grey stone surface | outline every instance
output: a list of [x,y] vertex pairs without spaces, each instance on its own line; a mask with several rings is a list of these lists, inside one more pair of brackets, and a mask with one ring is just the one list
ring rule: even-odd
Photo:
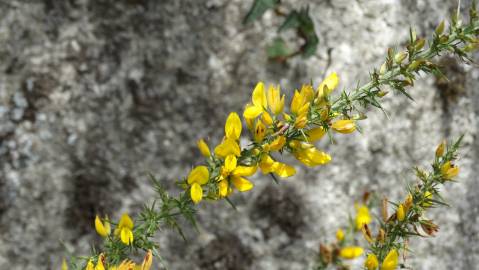
[[[239,24],[252,1],[138,0],[49,0],[39,1],[1,0],[0,8],[0,269],[57,269],[65,249],[62,242],[78,254],[87,253],[90,243],[100,243],[91,225],[95,213],[106,213],[117,219],[123,211],[137,212],[145,201],[154,197],[144,172],[151,171],[172,190],[174,180],[184,176],[192,165],[201,160],[194,143],[198,138],[207,137],[215,144],[221,139],[223,124],[228,112],[241,110],[256,82],[278,83],[289,93],[304,82],[319,82],[326,72],[337,71],[341,77],[341,87],[350,88],[358,81],[367,81],[368,70],[380,65],[387,47],[402,45],[407,40],[408,26],[415,25],[420,35],[430,34],[437,23],[455,7],[457,1],[406,0],[351,1],[347,0],[284,1],[286,6],[310,5],[321,42],[317,55],[308,59],[295,58],[284,64],[267,61],[264,48],[273,38],[280,19],[267,12],[261,21],[249,26]],[[362,126],[364,133],[351,136],[337,136],[337,145],[319,144],[334,157],[330,165],[310,170],[300,167],[296,176],[275,186],[268,177],[256,176],[254,191],[232,197],[239,209],[235,211],[223,203],[201,205],[198,231],[187,229],[188,243],[167,229],[158,234],[165,266],[171,269],[307,269],[315,256],[319,242],[331,240],[338,225],[345,223],[355,201],[365,189],[385,193],[392,199],[403,198],[405,181],[414,179],[410,167],[417,165],[427,166],[437,143],[443,138],[453,138],[465,133],[459,164],[462,170],[457,184],[446,186],[444,195],[452,207],[427,213],[442,227],[437,237],[410,243],[416,254],[409,261],[414,269],[474,269],[479,263],[479,183],[476,175],[479,171],[479,108],[478,69],[445,57],[443,61],[450,81],[446,82],[427,77],[418,81],[411,93],[416,101],[412,103],[401,96],[387,95],[384,105],[391,119],[373,110]]]

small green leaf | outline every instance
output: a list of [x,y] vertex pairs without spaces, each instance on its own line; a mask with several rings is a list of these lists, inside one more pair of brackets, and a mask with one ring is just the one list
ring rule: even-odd
[[255,0],[249,11],[245,17],[243,21],[243,24],[247,24],[252,22],[262,17],[263,14],[269,9],[275,8],[278,4],[279,4],[280,0]]
[[274,59],[286,57],[291,54],[291,52],[284,41],[280,38],[276,38],[271,45],[266,48],[268,57]]
[[281,31],[287,30],[293,28],[298,28],[300,25],[299,13],[296,11],[294,10],[290,12],[281,26],[279,27],[278,32],[283,32]]

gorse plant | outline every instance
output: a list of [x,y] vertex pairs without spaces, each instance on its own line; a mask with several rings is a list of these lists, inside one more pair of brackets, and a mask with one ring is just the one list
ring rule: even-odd
[[[320,244],[319,257],[316,269],[325,269],[329,266],[336,266],[339,270],[347,267],[345,260],[354,259],[364,254],[364,248],[358,245],[359,240],[357,234],[361,232],[369,252],[363,266],[369,270],[395,270],[399,263],[399,256],[402,251],[405,259],[408,251],[408,239],[415,236],[420,237],[433,236],[440,228],[431,220],[425,218],[425,214],[431,208],[447,205],[440,195],[439,187],[453,180],[459,174],[459,167],[454,165],[454,161],[457,157],[456,153],[461,141],[462,137],[449,147],[443,141],[437,148],[430,172],[415,167],[416,175],[419,180],[413,185],[407,187],[404,202],[389,202],[385,197],[380,205],[381,219],[377,220],[377,233],[374,237],[372,230],[373,219],[366,204],[368,196],[364,196],[363,204],[356,206],[357,210],[356,218],[350,221],[348,228],[340,228],[336,233],[336,242],[329,245]],[[388,214],[388,203],[393,205],[394,209],[392,214]],[[348,232],[346,238],[344,231]]]
[[[445,22],[440,23],[430,41],[417,37],[414,31],[410,30],[410,39],[404,51],[389,50],[384,64],[378,69],[371,72],[369,82],[350,91],[344,91],[334,99],[331,95],[339,84],[339,76],[333,72],[316,87],[307,83],[294,92],[291,102],[286,106],[286,98],[278,86],[258,83],[252,93],[251,103],[247,104],[242,115],[251,139],[247,145],[240,145],[240,139],[244,134],[242,120],[236,112],[230,113],[226,120],[223,140],[211,149],[203,139],[198,141],[199,150],[205,158],[203,163],[193,168],[185,178],[176,183],[181,190],[178,196],[171,196],[152,175],[151,178],[157,197],[153,204],[144,208],[134,220],[124,213],[117,223],[107,217],[103,218],[97,217],[94,222],[96,230],[104,240],[101,250],[93,250],[91,255],[86,257],[71,257],[68,266],[74,269],[150,269],[152,256],[159,257],[159,245],[152,240],[162,226],[174,227],[183,236],[178,220],[183,217],[195,226],[196,206],[203,200],[224,200],[232,205],[229,199],[235,191],[244,192],[251,190],[255,185],[249,179],[258,171],[272,176],[274,180],[293,176],[297,170],[291,165],[279,161],[279,155],[288,153],[303,164],[309,167],[324,165],[331,161],[331,156],[315,147],[314,143],[328,135],[332,142],[332,133],[350,134],[359,129],[358,123],[366,119],[366,109],[370,107],[382,108],[381,101],[390,89],[411,98],[406,89],[413,85],[419,74],[440,73],[438,66],[432,62],[433,57],[450,52],[469,62],[468,53],[478,48],[479,19],[474,5],[470,12],[470,21],[464,25],[457,14],[452,19],[447,32]],[[441,204],[436,187],[457,173],[453,163],[457,143],[436,158],[432,173],[417,172],[423,183],[409,188],[408,200],[397,205],[397,212],[383,221],[380,226],[381,238],[370,243],[369,266],[382,262],[382,269],[394,269],[396,265],[383,268],[397,257],[398,250],[405,247],[407,238],[420,226],[434,231],[435,225],[422,217],[426,208]],[[371,220],[368,208],[364,205],[358,205],[358,217],[355,230],[364,230],[366,235],[370,235],[367,225]],[[341,249],[337,257],[353,257],[364,251],[354,247]],[[132,254],[146,252],[144,263],[138,266],[128,260]],[[68,268],[65,261],[64,269]]]

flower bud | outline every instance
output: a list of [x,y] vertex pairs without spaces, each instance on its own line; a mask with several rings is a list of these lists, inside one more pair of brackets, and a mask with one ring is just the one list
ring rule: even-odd
[[342,229],[338,229],[336,233],[336,238],[338,242],[340,242],[344,240],[344,233]]
[[421,223],[421,226],[425,233],[429,235],[429,236],[433,236],[438,232],[439,228],[439,226],[433,223],[432,220],[423,220],[419,223]]
[[403,51],[398,53],[394,56],[394,60],[397,64],[401,64],[403,61],[407,56],[407,52]]
[[387,65],[387,64],[385,61],[381,66],[379,72],[380,75],[384,75],[387,71],[388,70]]
[[378,267],[379,263],[377,258],[375,254],[371,253],[370,254],[369,253],[365,262],[364,267],[368,270],[376,270]]
[[406,213],[405,212],[403,204],[399,204],[398,209],[397,207],[396,215],[399,222],[402,222],[405,218]]
[[411,194],[407,194],[409,195],[407,196],[403,205],[404,205],[404,211],[407,213],[412,205],[413,203],[413,198]]
[[446,142],[444,139],[438,146],[436,149],[436,150],[435,154],[437,158],[442,157],[444,155],[444,151],[446,147]]
[[388,204],[388,200],[385,196],[382,200],[381,211],[381,216],[384,222],[386,222],[388,219],[388,212],[387,208]]
[[378,233],[377,237],[377,241],[381,243],[385,243],[384,242],[386,236],[385,231],[381,228]]
[[420,50],[424,47],[425,43],[425,39],[423,38],[420,39],[415,42],[415,50],[419,51]]
[[326,246],[322,244],[320,244],[320,256],[322,260],[325,264],[328,264],[332,262],[332,253],[330,249]]
[[353,259],[358,257],[362,255],[363,251],[364,251],[363,248],[356,246],[347,246],[349,247],[345,247],[340,250],[339,256],[345,259]]
[[445,21],[443,21],[445,20],[441,21],[437,27],[436,26],[435,33],[438,37],[439,36],[444,32],[445,25]]

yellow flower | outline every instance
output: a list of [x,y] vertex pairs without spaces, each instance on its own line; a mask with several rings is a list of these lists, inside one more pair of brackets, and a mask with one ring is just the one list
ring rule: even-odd
[[422,203],[422,206],[426,208],[430,207],[432,204],[433,203],[429,200],[432,200],[433,194],[431,192],[427,191],[424,194],[424,196],[426,200],[426,201]]
[[211,156],[210,150],[206,142],[202,139],[201,139],[197,141],[197,145],[202,155],[207,158]]
[[269,113],[265,111],[262,114],[262,118],[261,116],[262,121],[267,125],[265,126],[269,126],[273,124],[273,120]]
[[263,140],[266,132],[266,128],[262,121],[258,120],[260,121],[257,121],[255,128],[254,136],[254,140],[259,143],[260,142]]
[[444,155],[444,153],[446,146],[446,140],[443,140],[438,146],[435,153],[436,157],[438,158]]
[[365,266],[367,270],[376,270],[378,267],[379,263],[377,258],[375,254],[372,253],[368,254],[368,255],[364,265]]
[[98,259],[97,264],[94,269],[95,270],[105,270],[104,263],[105,258],[103,253],[101,254],[100,254]]
[[346,134],[354,132],[356,129],[355,122],[352,120],[346,119],[342,119],[344,120],[339,120],[332,124],[331,128],[336,131],[340,133]]
[[228,117],[225,124],[225,134],[227,139],[229,139],[238,140],[240,137],[242,129],[242,124],[240,119],[237,113],[233,112],[231,112]]
[[396,214],[398,221],[400,221],[400,222],[404,220],[405,219],[405,215],[406,213],[403,205],[402,203],[400,204],[399,205],[397,209]]
[[263,173],[263,174],[274,173],[279,176],[283,178],[289,177],[295,174],[296,172],[295,168],[284,163],[279,162],[272,159],[271,156],[266,154],[267,155],[263,155],[260,161],[259,166]]
[[133,241],[134,239],[132,230],[133,230],[134,225],[132,219],[127,215],[129,214],[124,213],[120,219],[120,221],[117,227],[114,232],[115,236],[119,236],[121,241],[122,242],[126,245],[130,245]]
[[110,235],[111,231],[110,224],[108,220],[108,217],[105,217],[105,219],[103,223],[97,214],[95,221],[95,228],[98,234],[104,238]]
[[226,138],[222,143],[217,146],[216,146],[214,151],[216,155],[223,158],[231,154],[237,156],[237,157],[241,155],[241,150],[239,145],[237,141],[233,139]]
[[317,141],[323,137],[326,133],[326,130],[322,127],[316,127],[318,128],[314,128],[306,132],[307,138],[308,138],[308,142],[313,143]]
[[201,186],[206,184],[209,180],[209,172],[207,167],[205,166],[196,166],[190,173],[187,178],[187,183],[191,186],[190,191],[190,195],[192,200],[195,204],[199,203],[202,199],[203,195],[203,191],[201,187]]
[[62,260],[61,270],[68,270],[68,265],[65,259]]
[[357,206],[357,213],[355,221],[357,230],[360,230],[363,226],[368,224],[370,223],[372,219],[370,215],[369,210],[366,205],[359,205],[361,206]]
[[153,257],[151,249],[150,251],[149,249],[145,256],[142,264],[140,269],[143,270],[149,270],[151,268]]
[[269,144],[269,149],[272,151],[280,151],[278,150],[282,149],[286,142],[286,138],[283,136],[281,135],[277,137],[270,143]]
[[381,270],[395,270],[398,264],[398,257],[399,255],[397,250],[396,249],[392,249],[387,255],[384,260],[381,267]]
[[339,82],[339,78],[336,72],[334,72],[328,76],[319,86],[317,90],[317,94],[319,99],[322,99],[327,96],[338,86]]
[[280,87],[275,88],[275,87],[271,85],[268,90],[267,96],[267,100],[269,107],[270,111],[274,114],[277,115],[283,112],[284,106],[285,97],[283,94],[281,97],[280,88]]
[[219,189],[219,194],[222,198],[228,196],[231,191],[229,187],[229,182],[231,182],[235,188],[241,192],[248,191],[254,187],[253,183],[244,177],[253,175],[256,171],[257,167],[255,166],[242,166],[237,164],[237,158],[233,155],[227,156],[221,169],[221,176],[220,181],[218,185]]
[[331,157],[327,154],[315,148],[313,144],[302,142],[296,141],[292,141],[289,145],[293,150],[293,154],[297,160],[301,162],[307,166],[312,167],[325,164],[331,162]]
[[363,251],[363,248],[356,246],[347,246],[349,247],[345,247],[340,250],[339,256],[345,259],[353,259],[358,257],[362,255]]
[[459,172],[459,167],[455,166],[449,161],[448,160],[441,168],[441,172],[444,178],[448,180],[449,180],[457,176]]
[[92,260],[90,259],[88,262],[86,267],[85,270],[95,270],[95,267]]
[[259,82],[255,87],[252,94],[252,104],[248,104],[245,109],[243,115],[245,119],[253,119],[257,117],[266,109],[267,105],[267,101],[266,96],[264,90],[264,84],[263,82]]
[[344,240],[344,233],[342,229],[338,229],[336,233],[336,237],[337,241],[341,242],[342,241]]

